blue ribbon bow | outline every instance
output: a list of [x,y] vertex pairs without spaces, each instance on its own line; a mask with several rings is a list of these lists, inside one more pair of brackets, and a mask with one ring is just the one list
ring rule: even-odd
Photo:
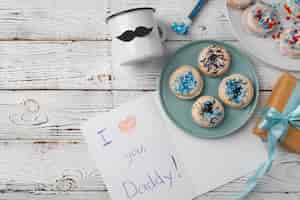
[[252,191],[253,191],[257,184],[257,179],[262,177],[269,171],[276,156],[277,152],[276,146],[278,142],[284,138],[287,133],[288,127],[292,126],[300,129],[300,104],[295,109],[290,112],[285,112],[281,113],[274,108],[273,107],[264,109],[261,114],[262,119],[260,125],[259,123],[258,128],[268,131],[268,139],[267,143],[268,151],[268,160],[265,162],[258,168],[253,176],[248,179],[245,191],[242,194],[238,199],[243,199]]

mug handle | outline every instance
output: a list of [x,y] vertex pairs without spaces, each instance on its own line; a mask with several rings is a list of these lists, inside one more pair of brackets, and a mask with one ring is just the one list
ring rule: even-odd
[[164,42],[167,40],[167,31],[166,26],[163,22],[159,21],[158,22],[158,31],[161,41]]

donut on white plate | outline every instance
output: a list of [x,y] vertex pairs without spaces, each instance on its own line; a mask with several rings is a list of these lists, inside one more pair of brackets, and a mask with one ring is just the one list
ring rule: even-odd
[[266,36],[271,33],[275,31],[280,23],[277,11],[271,6],[260,2],[259,2],[255,4],[246,9],[243,14],[243,25],[245,25],[250,32],[254,33],[259,36]]

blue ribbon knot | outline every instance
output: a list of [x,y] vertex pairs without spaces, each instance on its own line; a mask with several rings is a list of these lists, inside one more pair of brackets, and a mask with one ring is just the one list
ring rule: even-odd
[[258,168],[253,176],[248,179],[245,191],[242,194],[238,199],[240,200],[245,198],[251,191],[253,191],[257,184],[257,179],[262,177],[270,170],[277,153],[276,147],[278,142],[284,138],[287,133],[288,127],[292,126],[300,129],[300,104],[295,109],[290,112],[285,111],[281,113],[277,109],[273,107],[264,109],[261,114],[262,119],[258,127],[259,128],[268,131],[268,138],[267,142],[268,152],[268,159]]
[[281,113],[274,108],[272,106],[271,108],[267,108],[261,113],[262,119],[262,120],[258,127],[265,130],[269,131],[269,134],[276,136],[277,139],[281,139],[287,132],[287,130],[289,125],[300,129],[300,105],[295,109],[288,113],[286,112]]

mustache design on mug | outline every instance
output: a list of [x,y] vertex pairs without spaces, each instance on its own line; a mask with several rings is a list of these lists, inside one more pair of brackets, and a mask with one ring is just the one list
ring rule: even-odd
[[141,26],[137,27],[134,31],[130,30],[127,30],[121,34],[121,35],[117,37],[118,39],[125,42],[129,42],[133,40],[134,39],[136,38],[134,37],[144,37],[148,35],[152,32],[153,28],[154,27],[149,28]]

